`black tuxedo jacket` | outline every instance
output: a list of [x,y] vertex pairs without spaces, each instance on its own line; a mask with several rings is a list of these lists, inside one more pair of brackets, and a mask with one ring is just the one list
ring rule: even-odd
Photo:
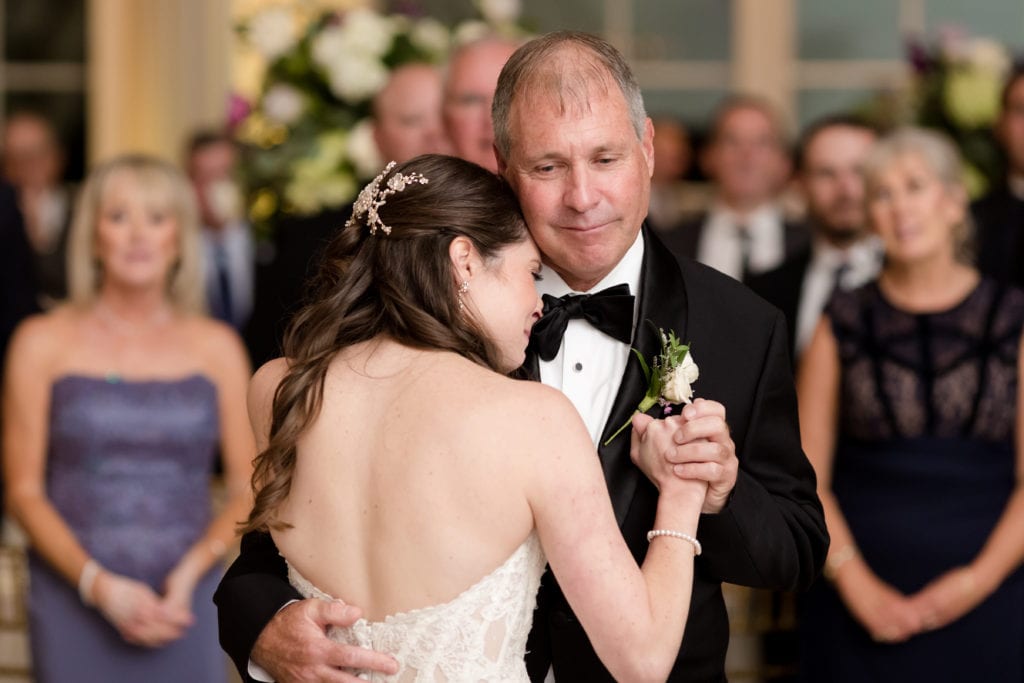
[[[639,321],[632,345],[649,358],[661,351],[657,332],[647,321],[690,342],[700,371],[696,394],[724,403],[741,467],[731,499],[721,514],[703,516],[697,532],[705,550],[697,562],[689,622],[671,681],[724,681],[724,659],[730,633],[720,585],[724,581],[750,586],[790,589],[805,588],[817,577],[827,552],[828,537],[811,467],[801,450],[794,390],[782,316],[733,279],[692,261],[678,262],[650,230],[644,229],[646,242],[639,306]],[[219,608],[220,642],[243,673],[257,635],[284,602],[299,596],[285,581],[285,565],[266,534],[249,534],[243,539],[242,554],[230,568],[214,598]],[[529,645],[528,667],[534,680],[541,680],[550,664],[561,681],[611,681],[550,573],[543,580]],[[653,527],[658,492],[629,459],[629,440],[624,434],[599,450],[614,509],[626,542],[639,562],[647,549],[646,532]],[[632,355],[601,440],[605,440],[632,412],[646,391],[639,363]]]
[[977,251],[977,265],[982,272],[991,276],[1001,283],[1024,287],[1024,201],[1013,195],[1007,186],[1003,185],[972,204],[971,209],[976,225]]
[[321,257],[328,242],[344,225],[351,214],[351,204],[338,209],[327,209],[312,216],[284,216],[274,228],[274,259],[268,263],[257,265],[255,277],[254,308],[243,335],[252,361],[255,367],[282,355],[281,347],[287,324],[305,302],[306,286],[319,267]]
[[795,357],[796,328],[804,281],[811,262],[812,253],[809,245],[784,261],[781,265],[772,270],[752,276],[745,282],[749,288],[767,301],[781,310],[786,321],[791,363]]
[[[680,260],[696,259],[699,244],[705,229],[709,214],[704,212],[682,222],[672,229],[658,232],[662,239],[670,251]],[[809,232],[804,224],[785,221],[783,225],[784,251],[784,260],[787,260],[800,251],[808,247],[810,242]]]

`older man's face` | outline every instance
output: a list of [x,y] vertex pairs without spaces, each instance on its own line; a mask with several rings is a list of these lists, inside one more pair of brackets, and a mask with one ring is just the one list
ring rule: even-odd
[[483,166],[493,172],[497,172],[497,163],[493,149],[494,135],[491,117],[491,107],[499,75],[503,66],[515,49],[512,44],[494,41],[482,43],[468,47],[456,55],[449,67],[449,71],[445,85],[443,111],[444,123],[456,156]]
[[591,86],[587,106],[562,106],[556,94],[526,88],[512,102],[509,131],[512,142],[508,159],[499,159],[499,166],[518,196],[530,230],[546,261],[575,291],[588,291],[612,270],[634,242],[648,208],[653,157],[653,128],[648,118],[641,140],[632,126],[623,94],[612,82],[605,88]]
[[374,102],[375,113],[374,138],[384,161],[394,160],[401,163],[421,154],[432,153],[449,153],[450,149],[441,124],[441,76],[436,68],[423,64],[411,64],[399,68],[392,75],[388,84],[377,96]]

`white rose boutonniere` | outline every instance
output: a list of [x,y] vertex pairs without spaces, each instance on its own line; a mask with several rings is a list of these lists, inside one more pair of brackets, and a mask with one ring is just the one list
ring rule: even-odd
[[[693,392],[692,386],[699,376],[699,369],[690,351],[689,345],[682,344],[672,329],[666,334],[663,330],[659,330],[661,338],[661,353],[649,364],[638,350],[632,349],[638,358],[648,384],[647,392],[634,412],[645,413],[658,403],[663,406],[665,415],[671,414],[672,404],[691,403]],[[630,418],[603,445],[607,445],[613,440],[632,422]]]
[[690,403],[693,395],[692,384],[699,378],[699,369],[685,345],[686,352],[681,363],[665,375],[665,383],[662,393],[663,398],[670,403]]

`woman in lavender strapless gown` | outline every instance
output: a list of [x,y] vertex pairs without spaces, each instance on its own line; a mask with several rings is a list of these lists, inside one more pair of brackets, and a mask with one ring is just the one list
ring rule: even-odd
[[[249,507],[248,480],[254,445],[243,407],[249,366],[238,338],[225,326],[196,314],[202,307],[196,210],[188,182],[171,165],[148,157],[130,156],[116,159],[94,170],[83,189],[71,237],[69,304],[26,321],[16,332],[9,353],[4,406],[4,464],[9,508],[30,538],[29,618],[34,677],[38,681],[225,681],[227,669],[216,638],[216,616],[210,601],[219,576],[219,561]],[[228,498],[219,515],[212,515],[208,484],[218,448],[223,458]]]

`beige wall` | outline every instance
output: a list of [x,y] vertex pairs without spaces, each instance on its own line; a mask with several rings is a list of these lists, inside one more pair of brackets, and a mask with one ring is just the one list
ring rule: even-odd
[[87,156],[90,164],[128,150],[154,153],[174,161],[180,160],[182,148],[189,133],[197,127],[223,125],[229,88],[231,39],[230,0],[92,0],[88,5],[87,43],[88,143]]

